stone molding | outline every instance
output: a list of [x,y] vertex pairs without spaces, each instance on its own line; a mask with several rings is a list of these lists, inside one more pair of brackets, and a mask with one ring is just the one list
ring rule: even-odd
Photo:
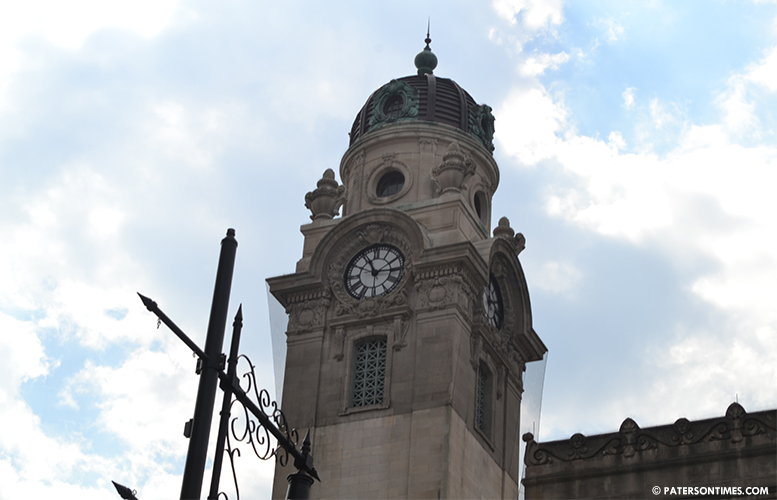
[[[519,364],[541,359],[547,349],[532,328],[532,321],[528,290],[523,272],[514,247],[507,237],[497,236],[493,240],[489,254],[489,270],[498,282],[504,303],[505,311],[503,324],[497,335],[493,336],[495,344],[503,351],[520,358]],[[485,317],[482,312],[477,316],[483,321]]]
[[[434,147],[437,155],[452,141],[458,142],[461,147],[469,152],[477,166],[483,183],[490,198],[498,187],[500,178],[499,169],[492,155],[483,147],[479,139],[454,127],[441,123],[430,124],[426,122],[412,122],[408,121],[399,126],[385,126],[362,137],[345,152],[340,164],[340,177],[345,185],[351,187],[352,178],[356,178],[361,166],[375,161],[375,152],[381,155],[387,144],[419,144],[420,152],[429,153],[427,148]],[[438,143],[434,146],[426,141],[433,139]]]
[[777,414],[774,410],[749,414],[737,403],[731,403],[723,417],[692,422],[684,418],[678,419],[675,424],[642,429],[630,417],[624,420],[618,432],[587,437],[579,433],[566,440],[543,443],[537,443],[531,433],[524,434],[523,439],[527,444],[525,458],[525,465],[530,466],[542,465],[556,462],[569,462],[577,460],[584,460],[611,455],[621,455],[628,459],[647,450],[684,446],[713,441],[729,441],[736,445],[748,437],[762,435],[773,441],[777,441]]

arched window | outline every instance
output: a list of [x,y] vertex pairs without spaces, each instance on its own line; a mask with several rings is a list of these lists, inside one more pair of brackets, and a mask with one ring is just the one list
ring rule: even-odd
[[352,407],[360,407],[378,404],[382,404],[384,400],[384,394],[386,370],[387,348],[387,341],[385,337],[364,340],[357,343],[354,347],[354,360],[352,392]]
[[475,422],[477,428],[487,436],[490,434],[490,424],[492,417],[492,392],[493,378],[491,372],[485,364],[481,362],[477,371],[476,417]]

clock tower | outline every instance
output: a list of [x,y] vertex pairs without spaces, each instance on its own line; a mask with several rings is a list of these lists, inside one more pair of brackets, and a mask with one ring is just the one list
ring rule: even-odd
[[[295,273],[269,279],[270,290],[289,313],[283,406],[287,419],[300,430],[310,429],[315,465],[322,481],[312,487],[313,498],[517,498],[521,466],[519,424],[524,364],[541,358],[547,349],[533,329],[528,289],[518,257],[526,242],[503,217],[491,232],[491,202],[499,182],[499,170],[492,155],[494,122],[490,106],[478,103],[454,81],[434,75],[437,60],[426,38],[426,48],[414,58],[418,74],[390,81],[372,94],[357,115],[350,133],[350,144],[340,163],[340,185],[330,168],[304,198],[313,222],[301,226],[305,245]],[[284,498],[288,477],[295,469],[277,465],[272,498]]]

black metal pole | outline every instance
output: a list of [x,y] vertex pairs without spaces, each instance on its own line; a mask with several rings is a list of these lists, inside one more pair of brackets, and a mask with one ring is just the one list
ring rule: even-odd
[[193,423],[182,482],[181,500],[200,500],[211,424],[217,387],[219,369],[218,365],[223,344],[237,245],[234,229],[230,228],[222,241],[204,352],[209,361],[201,372],[193,419]]
[[310,498],[311,487],[313,483],[314,479],[301,471],[297,471],[299,472],[292,474],[287,477],[288,485],[286,500],[309,500]]
[[[228,425],[230,414],[230,408],[232,400],[232,390],[230,385],[226,384],[221,384],[222,390],[224,391],[217,439],[216,449],[212,471],[212,476],[208,500],[218,500],[218,493],[222,466],[225,449],[225,442],[228,429]],[[233,325],[233,329],[230,352],[228,363],[227,376],[230,380],[235,378],[240,339],[242,327],[242,303],[238,309]]]
[[[318,479],[317,473],[312,466],[312,457],[310,454],[311,448],[310,433],[309,429],[306,433],[299,456],[295,456],[294,466],[298,469],[297,472],[288,476],[287,480],[289,484],[286,497],[287,500],[309,500],[311,488],[314,478]],[[313,477],[305,473],[306,470],[312,471]]]

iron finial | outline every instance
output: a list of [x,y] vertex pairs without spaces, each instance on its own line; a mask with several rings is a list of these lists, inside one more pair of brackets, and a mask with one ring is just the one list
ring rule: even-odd
[[427,33],[425,41],[426,42],[426,46],[423,50],[431,51],[430,45],[431,41],[430,34],[430,16],[428,19]]

